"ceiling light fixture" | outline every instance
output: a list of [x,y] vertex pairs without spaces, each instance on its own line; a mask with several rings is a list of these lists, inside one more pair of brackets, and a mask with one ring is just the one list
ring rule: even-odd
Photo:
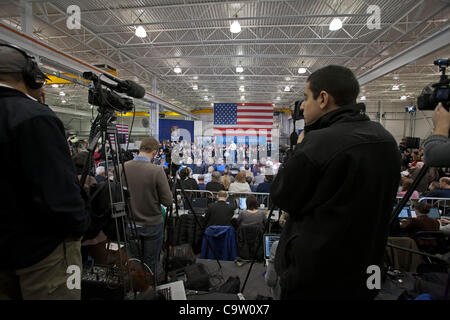
[[138,26],[136,29],[135,33],[137,37],[144,38],[147,36],[147,33],[143,26]]
[[236,68],[236,72],[238,73],[242,73],[244,69],[243,68],[240,63]]
[[174,72],[178,74],[182,72],[181,68],[177,65],[176,66],[174,69]]
[[298,72],[299,74],[303,74],[307,72],[307,69],[303,67],[301,67],[298,69]]
[[198,90],[198,85],[193,85],[193,90]]
[[[241,32],[241,28],[240,23],[236,20],[234,20],[230,26],[230,32],[233,33],[237,33]],[[237,15],[234,17],[237,18]]]
[[291,90],[289,86],[286,86],[284,89],[285,92],[290,92],[290,90]]
[[66,103],[66,100],[63,100],[60,102],[65,103]]
[[399,89],[399,85],[393,85],[392,87],[392,91],[398,91]]
[[241,96],[240,99],[241,100],[245,100],[245,96]]
[[59,91],[59,96],[65,96],[66,95],[65,92],[61,91],[60,93]]
[[244,76],[240,76],[240,80],[244,80],[246,78]]
[[53,88],[57,88],[60,86],[57,84],[52,84],[51,87]]
[[362,96],[360,99],[361,101],[365,101],[366,100],[366,96]]
[[276,97],[276,100],[280,100],[281,99],[278,95],[278,97]]
[[403,101],[407,99],[407,96],[404,96],[404,95],[400,97],[400,100],[404,100]]
[[334,18],[331,22],[329,26],[329,30],[332,31],[336,31],[342,28],[342,21],[338,18]]
[[244,92],[245,90],[244,86],[240,86],[239,89],[241,92]]

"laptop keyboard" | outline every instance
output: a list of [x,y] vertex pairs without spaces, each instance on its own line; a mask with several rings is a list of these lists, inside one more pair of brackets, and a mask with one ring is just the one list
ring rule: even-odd
[[169,287],[165,288],[158,290],[158,293],[162,294],[165,298],[167,300],[172,300],[171,289],[172,288]]

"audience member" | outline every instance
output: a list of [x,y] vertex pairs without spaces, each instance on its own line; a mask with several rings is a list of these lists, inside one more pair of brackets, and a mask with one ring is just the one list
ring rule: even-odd
[[105,174],[105,168],[106,167],[100,166],[96,168],[96,174],[95,178],[98,184],[99,183],[107,180]]
[[[397,197],[403,197],[407,192],[411,186],[414,180],[407,178],[402,181],[401,190],[401,191],[397,193]],[[414,190],[414,191],[410,197],[410,199],[419,199],[419,192],[416,190]]]
[[180,180],[182,187],[186,190],[199,190],[199,187],[195,179],[191,177],[190,176],[190,168],[186,167],[186,168],[181,169],[180,174]]
[[256,192],[261,193],[270,193],[270,189],[272,184],[273,178],[273,176],[271,175],[265,175],[264,178],[264,182],[258,185],[256,191]]
[[264,227],[266,219],[266,215],[258,209],[259,206],[256,197],[253,195],[248,195],[246,201],[246,205],[247,209],[239,212],[239,215],[237,220],[238,226],[245,225],[249,225],[260,224]]
[[427,216],[431,208],[431,205],[423,202],[418,202],[414,204],[415,212],[418,218],[413,218],[409,220],[404,221],[401,225],[402,230],[407,233],[408,237],[414,238],[415,234],[420,231],[439,231],[440,225],[437,219],[433,219]]
[[218,198],[217,202],[210,204],[207,209],[205,215],[205,229],[210,226],[214,225],[227,226],[231,226],[232,224],[231,220],[232,220],[234,213],[234,206],[227,203],[227,193],[224,191],[219,191]]
[[246,181],[246,173],[245,171],[241,171],[236,175],[235,180],[235,182],[231,183],[229,187],[229,191],[235,193],[240,193],[251,192],[250,186],[249,185]]
[[246,177],[246,181],[249,185],[251,190],[251,192],[256,192],[257,186],[256,186],[252,183],[253,181],[253,176],[247,175]]
[[432,181],[429,186],[428,189],[430,192],[435,190],[440,189],[440,183],[437,181]]
[[211,175],[211,182],[208,182],[206,185],[206,190],[213,192],[217,192],[225,189],[224,185],[220,182],[221,177],[220,172],[216,171],[214,171]]
[[443,177],[439,180],[439,184],[440,188],[427,193],[428,194],[424,195],[425,197],[438,198],[450,198],[450,178],[446,177]]
[[221,177],[221,183],[224,187],[224,190],[228,191],[231,183],[230,177],[229,175],[225,175]]
[[199,175],[197,179],[198,180],[198,184],[199,190],[206,190],[206,186],[204,182],[204,177],[203,175]]

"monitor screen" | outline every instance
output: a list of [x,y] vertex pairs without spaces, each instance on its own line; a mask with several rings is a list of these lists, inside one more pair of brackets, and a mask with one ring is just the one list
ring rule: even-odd
[[440,219],[440,213],[438,208],[431,208],[428,214],[427,214],[429,218],[436,219]]
[[264,235],[264,249],[265,259],[269,259],[270,257],[270,250],[272,246],[272,245],[275,241],[279,241],[280,237],[280,235],[278,234],[268,234]]
[[247,209],[246,204],[246,199],[245,197],[241,197],[240,199],[239,197],[239,207],[241,210],[245,210]]
[[398,215],[398,218],[403,219],[411,218],[410,208],[405,206]]

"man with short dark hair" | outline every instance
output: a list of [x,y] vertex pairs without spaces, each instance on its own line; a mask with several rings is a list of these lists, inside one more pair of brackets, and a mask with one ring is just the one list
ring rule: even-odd
[[205,229],[211,225],[230,226],[232,225],[231,219],[233,218],[234,212],[234,206],[227,203],[227,192],[221,190],[218,194],[218,201],[209,205],[205,215]]
[[259,184],[257,187],[256,192],[261,193],[269,193],[272,183],[273,179],[273,175],[265,175],[264,178],[264,182]]
[[[154,137],[149,137],[142,140],[139,150],[139,154],[133,160],[125,162],[125,171],[127,179],[132,208],[132,212],[134,216],[137,228],[137,239],[134,239],[133,234],[129,232],[130,239],[134,240],[138,240],[142,239],[142,244],[143,260],[156,276],[158,273],[157,267],[163,240],[164,225],[163,214],[161,204],[169,208],[172,204],[172,194],[164,170],[161,166],[153,164],[152,161],[159,149],[159,143]],[[130,244],[131,254],[136,258],[141,259],[141,254],[133,240]]]
[[281,299],[373,299],[378,291],[367,289],[367,268],[372,265],[382,267],[384,250],[389,232],[389,222],[399,182],[400,160],[397,144],[393,136],[378,123],[371,121],[365,114],[365,105],[356,103],[359,90],[358,81],[349,69],[339,66],[329,66],[318,70],[309,76],[305,90],[305,100],[302,105],[306,126],[290,159],[278,173],[271,187],[271,199],[280,209],[289,213],[289,217],[283,230],[276,254],[276,270],[280,277]]
[[2,204],[0,224],[0,299],[64,300],[78,300],[82,297],[80,288],[69,288],[67,282],[74,271],[80,273],[82,267],[81,250],[81,238],[87,230],[90,220],[80,193],[80,189],[66,139],[63,124],[52,110],[38,101],[42,93],[41,89],[46,77],[28,54],[12,47],[0,45],[0,164],[3,169],[0,179],[0,193],[4,200]]

